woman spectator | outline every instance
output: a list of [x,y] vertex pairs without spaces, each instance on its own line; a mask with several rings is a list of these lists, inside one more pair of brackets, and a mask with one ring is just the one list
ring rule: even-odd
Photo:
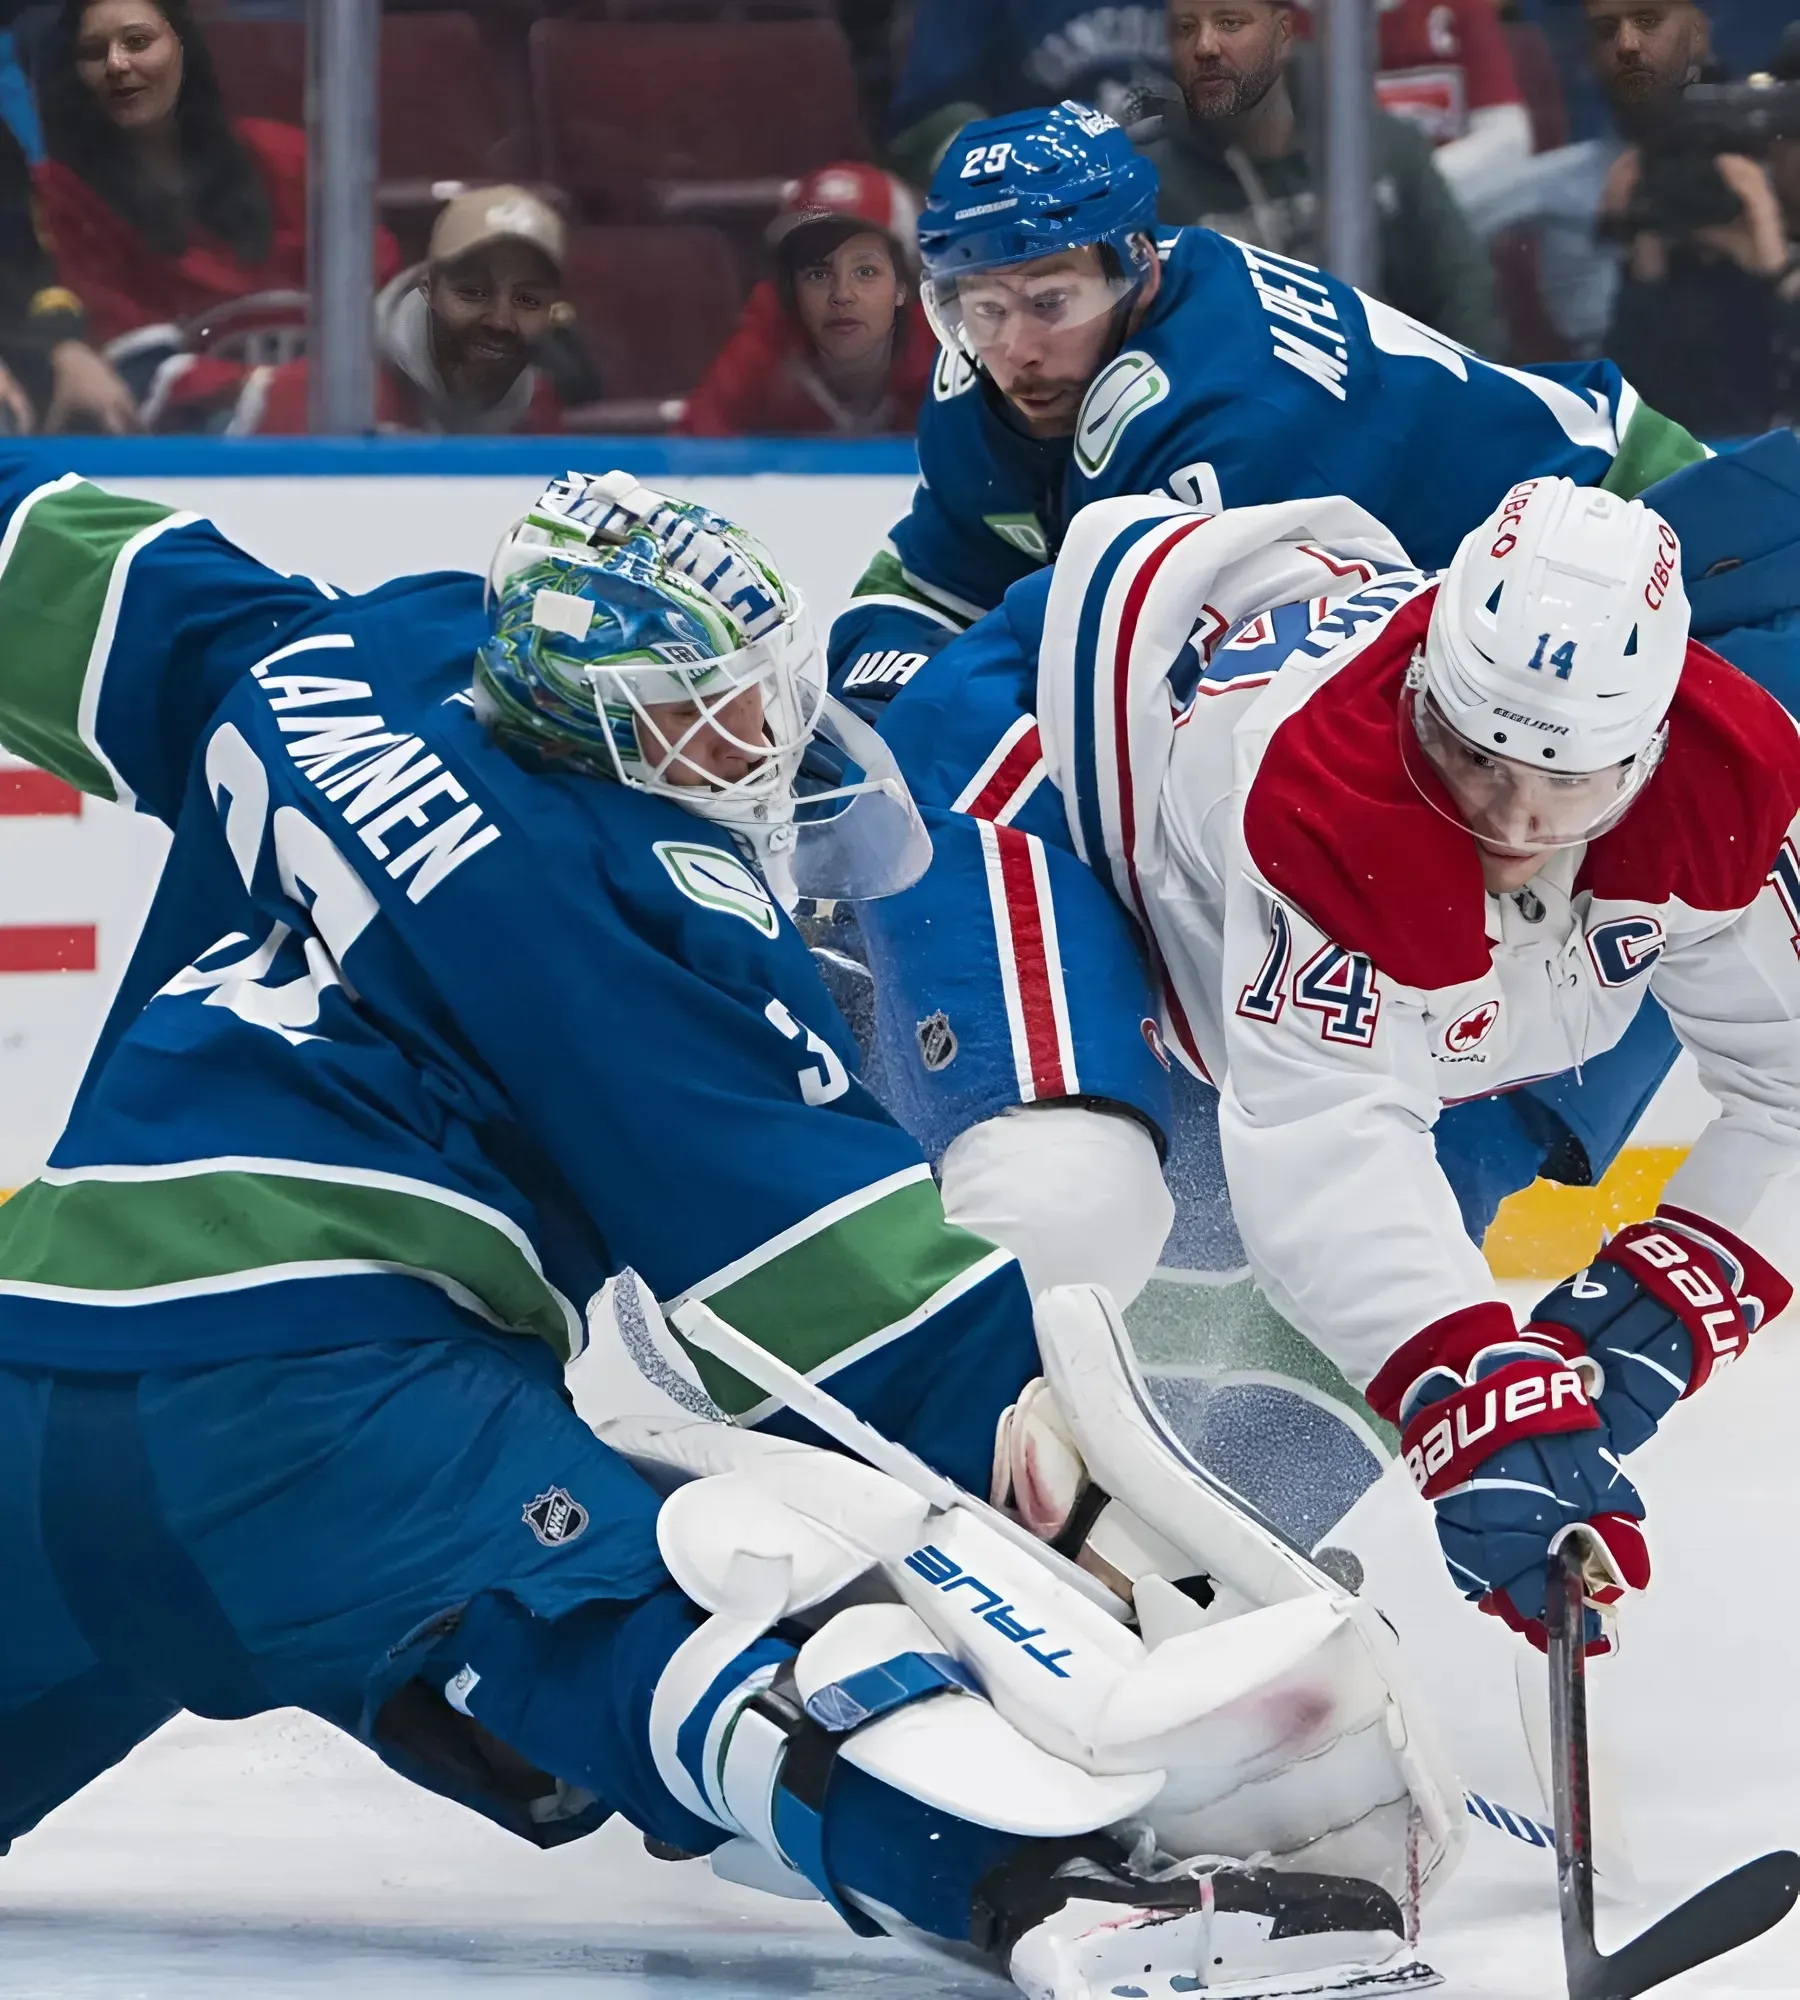
[[[151,327],[171,327],[253,294],[306,288],[306,180],[304,138],[299,129],[270,121],[228,117],[205,40],[185,0],[62,0],[38,80],[47,159],[35,172],[40,214],[63,283],[83,300],[92,337],[108,344]],[[383,231],[377,250],[380,278],[398,268],[398,251]],[[143,377],[143,358],[134,353],[132,371]]]
[[895,177],[867,165],[842,163],[818,170],[800,182],[769,232],[777,274],[752,290],[742,321],[690,399],[678,428],[693,435],[910,433],[936,360],[937,346],[916,296],[915,198]]

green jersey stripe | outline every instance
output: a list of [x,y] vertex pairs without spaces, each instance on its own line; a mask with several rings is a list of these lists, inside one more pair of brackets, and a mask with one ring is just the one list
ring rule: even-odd
[[510,1220],[474,1201],[398,1176],[357,1174],[298,1161],[201,1161],[162,1167],[57,1170],[20,1190],[0,1210],[0,1289],[14,1295],[73,1296],[92,1303],[145,1304],[229,1285],[279,1282],[330,1266],[404,1271],[471,1298],[496,1324],[541,1337],[565,1360],[579,1350],[584,1336],[580,1315],[545,1277],[529,1241]]
[[851,604],[874,597],[897,598],[941,619],[948,617],[963,627],[983,616],[985,608],[929,584],[904,568],[894,550],[885,547],[873,558],[854,587]]
[[[809,1375],[827,1374],[893,1340],[1009,1260],[990,1243],[946,1221],[937,1185],[921,1164],[830,1206],[682,1296],[704,1298],[720,1316],[793,1367]],[[762,1392],[711,1356],[690,1349],[709,1394],[730,1413],[739,1416],[763,1404]]]
[[0,625],[7,633],[9,670],[0,688],[0,739],[13,752],[90,794],[126,804],[132,796],[97,739],[96,725],[102,688],[132,561],[140,550],[163,533],[198,518],[155,504],[108,493],[78,480],[63,479],[34,490],[16,509],[0,548]]
[[[842,1348],[808,1371],[813,1379],[822,1382],[903,1337],[1014,1261],[1011,1252],[995,1249],[965,1269],[911,1313]],[[730,1411],[741,1422],[754,1426],[779,1407],[776,1401],[723,1365],[714,1362],[723,1387],[734,1393],[738,1384],[756,1401],[744,1409]]]
[[1619,449],[1601,487],[1624,498],[1634,498],[1656,481],[1710,455],[1708,449],[1679,424],[1643,404],[1628,386],[1620,401]]

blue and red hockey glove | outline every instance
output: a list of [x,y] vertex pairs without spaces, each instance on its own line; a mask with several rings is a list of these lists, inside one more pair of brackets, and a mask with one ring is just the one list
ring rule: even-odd
[[1440,1544],[1457,1589],[1541,1648],[1545,1645],[1546,1575],[1551,1556],[1572,1533],[1582,1535],[1588,1576],[1587,1651],[1611,1651],[1613,1640],[1601,1612],[1650,1580],[1650,1561],[1642,1527],[1644,1504],[1620,1464],[1605,1419],[1591,1398],[1591,1369],[1568,1358],[1553,1342],[1514,1332],[1509,1309],[1497,1304],[1460,1314],[1411,1341],[1382,1370],[1368,1392],[1375,1407],[1401,1426],[1403,1458],[1417,1488],[1434,1506]]
[[1766,1260],[1730,1232],[1688,1211],[1665,1204],[1651,1221],[1630,1226],[1611,1238],[1588,1268],[1554,1288],[1536,1307],[1522,1337],[1547,1341],[1573,1360],[1585,1355],[1599,1364],[1598,1406],[1618,1451],[1628,1454],[1647,1442],[1676,1402],[1700,1389],[1717,1368],[1742,1355],[1756,1329],[1784,1310],[1793,1288]]

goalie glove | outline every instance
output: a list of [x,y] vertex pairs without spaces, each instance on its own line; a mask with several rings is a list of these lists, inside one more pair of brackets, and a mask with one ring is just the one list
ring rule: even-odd
[[1599,1365],[1598,1408],[1620,1453],[1632,1452],[1648,1441],[1675,1403],[1701,1388],[1715,1369],[1741,1356],[1755,1330],[1784,1309],[1793,1294],[1791,1285],[1753,1249],[1729,1232],[1684,1209],[1664,1205],[1650,1222],[1633,1224],[1612,1237],[1586,1269],[1560,1284],[1535,1307],[1525,1337],[1549,1341],[1573,1360],[1586,1355]]

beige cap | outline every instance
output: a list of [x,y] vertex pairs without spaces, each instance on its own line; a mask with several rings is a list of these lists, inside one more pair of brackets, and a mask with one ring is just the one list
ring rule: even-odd
[[502,185],[467,191],[449,200],[435,218],[428,246],[429,261],[438,265],[454,262],[491,243],[506,240],[527,243],[544,254],[559,273],[564,266],[567,233],[562,218],[543,198],[520,186]]

